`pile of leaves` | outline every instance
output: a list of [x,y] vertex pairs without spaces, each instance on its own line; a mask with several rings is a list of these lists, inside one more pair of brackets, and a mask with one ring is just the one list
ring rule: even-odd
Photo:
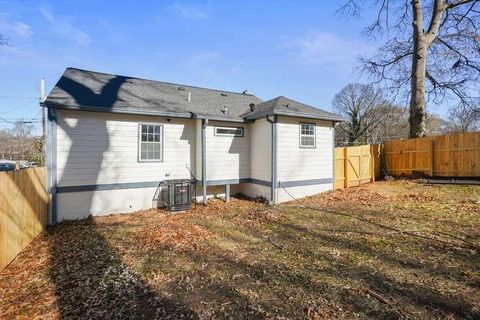
[[214,235],[205,228],[195,224],[183,217],[181,214],[177,216],[165,216],[165,219],[159,223],[149,225],[139,230],[133,236],[146,250],[164,248],[171,248],[175,251],[183,251],[203,248],[205,240],[210,238]]

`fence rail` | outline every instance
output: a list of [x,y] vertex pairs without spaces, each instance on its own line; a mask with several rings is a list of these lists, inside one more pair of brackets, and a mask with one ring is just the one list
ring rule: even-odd
[[438,136],[427,137],[414,139],[389,141],[384,144],[385,163],[384,168],[387,173],[395,176],[402,175],[411,175],[417,172],[425,174],[429,176],[450,177],[480,177],[480,132],[472,132]]
[[47,221],[48,205],[49,199],[46,187],[46,169],[43,167],[7,172],[0,172],[0,270],[10,263],[17,255],[22,250],[45,228]]

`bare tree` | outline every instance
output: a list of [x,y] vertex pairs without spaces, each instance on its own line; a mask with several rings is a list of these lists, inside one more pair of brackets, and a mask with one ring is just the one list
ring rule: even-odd
[[11,130],[0,130],[0,157],[4,159],[15,160],[30,160],[36,156],[35,142],[36,139],[33,134],[33,125],[26,123],[23,121],[18,121]]
[[[453,98],[470,105],[480,91],[480,35],[478,31],[480,27],[480,0],[371,0],[377,9],[376,20],[363,32],[367,36],[378,36],[387,35],[391,38],[383,45],[373,57],[361,58],[364,69],[373,75],[374,82],[383,84],[410,98],[410,113],[409,117],[410,137],[424,136],[426,132],[426,102],[441,103]],[[339,13],[350,16],[357,16],[361,14],[362,5],[370,0],[349,0],[340,8]]]
[[367,143],[369,135],[379,125],[386,114],[380,111],[388,108],[388,104],[384,98],[381,91],[370,85],[360,84],[349,84],[335,95],[332,103],[334,111],[348,119],[349,120],[337,126],[338,133],[338,137],[345,136],[349,144]]
[[461,103],[455,107],[450,109],[449,115],[448,132],[469,132],[473,131],[480,130],[480,114],[478,114],[478,108],[471,108]]
[[383,143],[386,141],[400,139],[404,139],[408,137],[408,114],[407,109],[390,103],[383,107],[379,107],[377,111],[381,116],[377,117],[378,124],[368,133],[368,142],[375,144]]
[[440,135],[448,133],[448,122],[440,116],[436,114],[432,113],[427,113],[426,116],[426,135],[431,136]]

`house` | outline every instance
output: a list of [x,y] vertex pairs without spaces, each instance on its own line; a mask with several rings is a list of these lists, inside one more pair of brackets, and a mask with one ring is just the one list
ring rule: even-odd
[[47,158],[52,205],[51,222],[113,213],[134,211],[151,207],[159,182],[168,179],[195,179],[197,200],[206,203],[208,197],[221,196],[228,200],[230,195],[240,192],[249,196],[262,196],[274,204],[333,189],[333,158],[334,124],[343,119],[336,115],[281,96],[266,102],[247,92],[237,93],[108,74],[71,68],[67,68],[44,102],[48,112]]

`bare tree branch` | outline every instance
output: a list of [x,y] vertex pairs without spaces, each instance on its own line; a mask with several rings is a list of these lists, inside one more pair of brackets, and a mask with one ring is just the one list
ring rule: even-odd
[[406,104],[407,96],[410,104],[410,135],[414,137],[424,135],[426,131],[426,104],[432,105],[455,101],[472,106],[472,102],[479,98],[480,89],[480,0],[349,0],[341,9],[342,14],[359,14],[369,1],[377,10],[372,24],[366,27],[362,34],[371,37],[387,34],[392,38],[379,48],[377,54],[369,57],[361,57],[362,70],[371,75],[373,83],[381,85],[402,104]]

